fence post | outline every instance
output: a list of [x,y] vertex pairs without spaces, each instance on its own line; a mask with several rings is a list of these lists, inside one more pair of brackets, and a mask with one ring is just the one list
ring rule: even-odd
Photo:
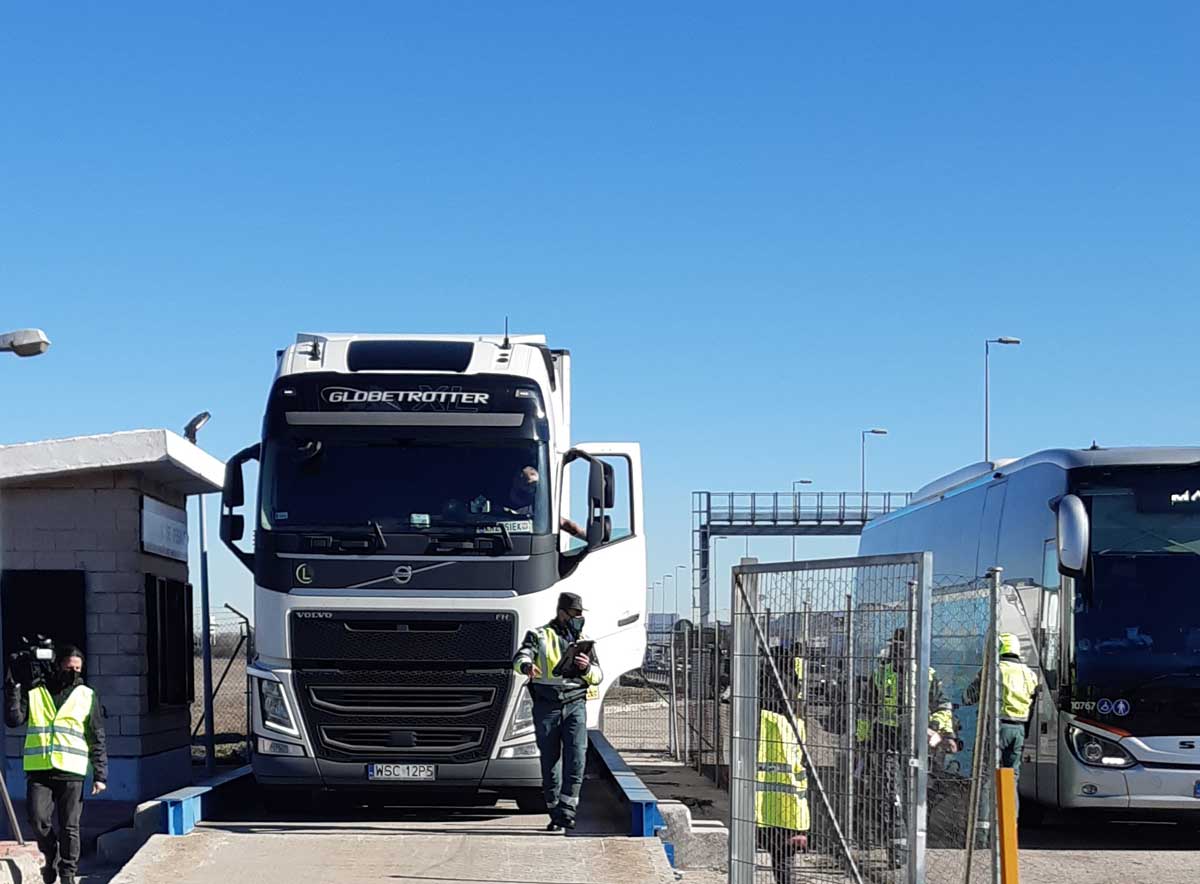
[[[1001,705],[1001,676],[999,664],[999,608],[1003,567],[995,566],[988,571],[991,578],[989,605],[991,624],[991,644],[987,651],[993,662],[991,704],[989,708],[992,741],[991,766],[993,772],[1000,770],[1000,759],[999,728]],[[995,798],[989,820],[992,864],[991,877],[993,884],[1000,884],[1000,839],[997,825],[998,815],[995,811],[999,806],[999,797],[993,785],[993,794]],[[990,782],[996,783],[994,776],[988,778]]]
[[690,671],[690,643],[691,631],[690,626],[684,633],[683,664],[683,697],[684,701],[683,718],[683,748],[684,756],[683,760],[685,764],[690,764],[691,758],[691,716],[690,712],[691,702]]
[[668,715],[669,713],[668,735],[669,753],[675,760],[680,760],[677,719],[678,713],[676,695],[677,686],[676,673],[676,633],[675,626],[673,622],[669,638],[669,654],[668,658],[669,672],[668,692],[670,697]]
[[846,686],[844,739],[845,745],[845,760],[846,806],[845,811],[847,844],[852,846],[854,835],[855,786],[854,752],[857,734],[855,658],[854,656],[853,594],[848,592],[846,596],[846,619],[845,652],[846,662],[844,682]]
[[925,552],[922,557],[918,579],[909,583],[912,595],[910,602],[914,615],[916,658],[916,746],[916,765],[913,771],[913,800],[909,823],[909,881],[915,884],[926,881],[926,864],[928,797],[928,740],[926,736],[930,714],[928,682],[931,669],[932,572],[933,568],[933,553]]
[[[748,600],[757,598],[757,575],[739,573],[735,567],[733,575],[732,609],[733,625],[731,665],[732,692],[731,701],[731,779],[730,788],[731,810],[729,846],[729,884],[753,884],[755,875],[756,830],[755,819],[755,788],[757,768],[758,691],[756,640],[753,619],[756,615]],[[749,590],[739,592],[739,585],[744,579]]]

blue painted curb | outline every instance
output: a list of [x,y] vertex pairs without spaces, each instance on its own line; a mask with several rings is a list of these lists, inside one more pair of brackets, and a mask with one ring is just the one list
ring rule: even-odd
[[[609,778],[614,782],[630,811],[630,835],[636,837],[657,837],[666,826],[657,805],[657,798],[645,785],[600,731],[589,730],[590,745],[602,763]],[[664,844],[667,854],[673,865],[673,845]]]
[[155,798],[162,808],[162,818],[160,822],[160,831],[170,835],[186,835],[194,829],[197,823],[204,819],[207,811],[211,813],[228,787],[252,775],[252,768],[248,765],[218,775],[198,785],[183,788]]

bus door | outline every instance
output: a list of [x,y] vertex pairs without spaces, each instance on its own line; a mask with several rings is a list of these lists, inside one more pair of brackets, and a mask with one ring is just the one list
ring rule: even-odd
[[1036,775],[1036,794],[1039,802],[1053,806],[1058,805],[1058,771],[1059,733],[1058,688],[1062,619],[1060,604],[1061,577],[1058,572],[1057,563],[1056,540],[1050,539],[1044,543],[1042,586],[1042,595],[1036,632],[1037,654],[1041,684],[1035,703],[1024,755],[1033,761],[1023,769]]

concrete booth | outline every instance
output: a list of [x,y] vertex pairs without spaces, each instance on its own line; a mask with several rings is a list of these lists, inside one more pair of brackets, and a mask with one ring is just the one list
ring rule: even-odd
[[[0,621],[4,658],[41,634],[61,644],[77,644],[85,654],[85,681],[98,691],[105,711],[110,770],[105,799],[143,801],[192,783],[190,708],[195,694],[193,632],[198,623],[188,571],[188,495],[220,491],[224,464],[169,430],[136,431],[0,446]],[[22,751],[25,729],[9,729],[4,740],[7,782],[15,797],[23,797]]]

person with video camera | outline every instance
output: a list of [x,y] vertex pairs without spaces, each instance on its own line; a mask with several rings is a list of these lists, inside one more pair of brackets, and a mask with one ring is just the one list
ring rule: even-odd
[[[92,796],[106,790],[107,760],[103,713],[96,692],[82,683],[83,654],[77,647],[59,647],[55,664],[43,663],[34,650],[14,654],[6,676],[6,720],[9,727],[26,726],[24,765],[27,781],[27,814],[45,862],[42,872],[43,881],[52,884],[61,876],[62,884],[74,884],[80,853],[80,824],[84,782],[90,765],[93,777]],[[52,824],[57,816],[57,836]]]

